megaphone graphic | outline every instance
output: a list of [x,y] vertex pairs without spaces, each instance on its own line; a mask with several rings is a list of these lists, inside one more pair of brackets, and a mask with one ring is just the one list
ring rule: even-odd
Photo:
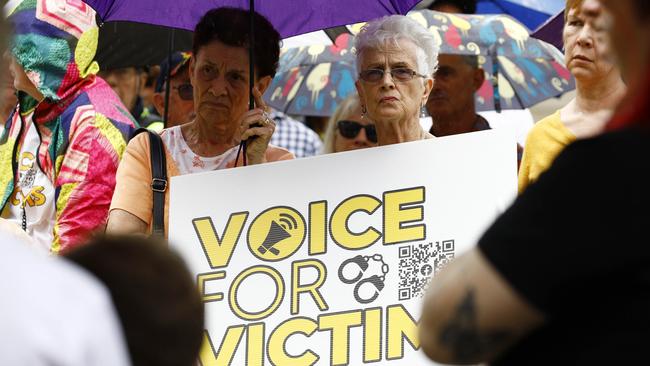
[[274,245],[281,241],[290,237],[291,235],[282,227],[277,223],[275,221],[271,221],[270,227],[265,239],[262,244],[257,249],[261,254],[265,254],[268,251],[275,255],[280,255],[278,249],[274,248]]

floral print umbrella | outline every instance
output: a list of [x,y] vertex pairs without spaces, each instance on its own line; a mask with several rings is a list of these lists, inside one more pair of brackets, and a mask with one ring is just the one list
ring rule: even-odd
[[289,114],[300,115],[327,116],[331,115],[342,100],[355,90],[354,83],[356,76],[352,43],[352,36],[348,34],[342,34],[336,39],[335,44],[330,46],[320,45],[305,46],[288,49],[281,56],[279,69],[264,97],[267,103],[274,108]]
[[427,28],[434,36],[442,54],[477,55],[480,66],[488,73],[485,83],[477,93],[476,106],[478,111],[486,110],[517,109],[527,108],[547,99],[558,96],[575,88],[575,81],[564,65],[563,56],[554,46],[529,36],[527,28],[507,15],[466,15],[442,13],[426,10],[410,12],[408,15]]

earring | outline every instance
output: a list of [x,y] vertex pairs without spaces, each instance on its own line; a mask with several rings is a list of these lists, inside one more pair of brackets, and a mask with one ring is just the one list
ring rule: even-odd
[[420,118],[424,118],[428,117],[428,114],[426,109],[425,106],[421,106],[421,109]]
[[366,107],[364,106],[366,105],[362,105],[361,108],[361,117],[362,119],[365,118],[367,111]]

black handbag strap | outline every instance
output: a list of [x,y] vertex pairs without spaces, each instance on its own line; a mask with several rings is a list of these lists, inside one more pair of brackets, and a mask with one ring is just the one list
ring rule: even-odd
[[165,235],[164,216],[165,208],[165,195],[168,185],[166,162],[166,158],[163,143],[161,137],[155,132],[142,128],[134,132],[133,137],[142,132],[147,132],[149,136],[151,161],[151,166],[152,176],[151,187],[153,195],[152,224],[152,235],[163,238]]

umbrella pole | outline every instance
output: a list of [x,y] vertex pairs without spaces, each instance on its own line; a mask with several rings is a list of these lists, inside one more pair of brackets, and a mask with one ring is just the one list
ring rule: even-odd
[[494,108],[497,113],[501,113],[502,108],[501,104],[501,100],[499,88],[499,68],[497,54],[495,49],[491,48],[488,53],[492,60],[492,82],[493,92]]
[[174,42],[174,35],[175,31],[173,27],[170,32],[169,38],[168,51],[167,64],[168,66],[166,71],[165,80],[166,80],[165,85],[165,98],[163,120],[163,128],[166,128],[168,119],[169,109],[169,102],[171,86],[170,84],[171,74],[171,67],[173,50]]
[[[255,58],[254,49],[254,43],[255,39],[254,34],[254,0],[249,0],[250,29],[249,40],[249,110],[255,109],[255,102],[253,94],[255,70],[254,69],[254,63]],[[239,150],[235,162],[235,166],[239,158],[240,151],[243,151],[243,155],[242,158],[244,167],[247,165],[247,151],[246,140],[241,140]]]
[[254,49],[254,43],[255,39],[254,34],[254,11],[255,13],[254,4],[254,0],[250,0],[249,3],[250,25],[249,48],[249,98],[249,110],[255,109],[255,103],[253,94],[254,82],[254,62],[255,58]]

